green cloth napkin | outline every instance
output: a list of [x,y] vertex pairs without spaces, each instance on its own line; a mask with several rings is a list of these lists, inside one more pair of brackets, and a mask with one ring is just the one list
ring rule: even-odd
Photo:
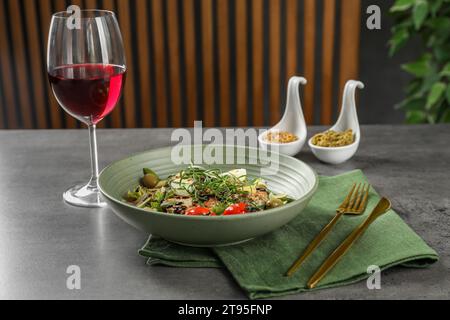
[[[157,264],[175,267],[225,267],[251,299],[272,297],[308,291],[306,284],[309,279],[327,257],[370,213],[381,197],[371,188],[367,209],[363,216],[343,216],[326,239],[313,253],[293,276],[285,278],[284,274],[301,253],[320,231],[333,217],[336,209],[345,197],[354,182],[367,182],[365,175],[359,170],[332,177],[320,177],[318,190],[304,212],[287,225],[269,234],[239,245],[209,249],[187,247],[171,243],[156,237],[151,237],[138,253],[148,258],[148,264],[153,265]],[[340,286],[363,280],[369,276],[367,270],[370,265],[379,266],[381,270],[397,265],[408,267],[426,267],[438,260],[438,254],[424,242],[393,210],[392,210],[376,220],[338,263],[313,290]]]

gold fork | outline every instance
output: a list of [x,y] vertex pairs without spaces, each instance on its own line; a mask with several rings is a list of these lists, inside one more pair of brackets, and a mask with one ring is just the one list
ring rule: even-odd
[[376,219],[390,210],[391,206],[389,199],[382,197],[369,216],[343,241],[325,261],[316,272],[310,279],[307,284],[308,288],[312,289],[316,287],[321,280],[339,261],[347,252],[352,246],[363,234],[368,228]]
[[370,186],[369,184],[364,184],[360,183],[358,184],[354,183],[350,191],[342,203],[336,210],[336,214],[332,220],[324,227],[316,237],[308,246],[303,253],[293,264],[286,273],[286,276],[290,276],[298,270],[301,265],[326,237],[337,222],[344,214],[349,215],[358,215],[363,213],[366,207]]

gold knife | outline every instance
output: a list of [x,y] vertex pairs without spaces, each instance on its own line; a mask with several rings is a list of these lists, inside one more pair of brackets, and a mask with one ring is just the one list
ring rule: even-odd
[[317,286],[317,285],[323,278],[337,263],[345,254],[351,247],[358,238],[363,234],[373,221],[385,213],[391,208],[391,204],[388,199],[383,197],[378,203],[366,220],[362,223],[340,244],[315,273],[310,279],[307,284],[308,288],[312,289]]

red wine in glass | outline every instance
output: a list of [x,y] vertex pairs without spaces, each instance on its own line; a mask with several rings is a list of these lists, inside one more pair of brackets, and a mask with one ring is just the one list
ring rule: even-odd
[[88,182],[74,185],[63,193],[63,198],[68,204],[85,207],[105,207],[106,203],[101,194],[98,184],[98,162],[96,132],[96,124],[113,111],[119,99],[124,85],[126,69],[125,51],[121,34],[117,19],[113,12],[105,10],[88,9],[79,11],[79,14],[74,16],[71,10],[53,14],[48,37],[47,58],[47,70],[52,90],[61,107],[69,114],[88,126],[91,164],[91,177]]
[[49,72],[49,79],[55,96],[59,103],[69,114],[83,122],[95,125],[113,110],[120,97],[125,78],[125,68],[120,66],[105,64],[76,64],[74,65],[60,66]]

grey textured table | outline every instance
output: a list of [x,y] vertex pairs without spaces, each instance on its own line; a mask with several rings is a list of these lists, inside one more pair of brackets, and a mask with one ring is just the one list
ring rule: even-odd
[[[7,299],[21,298],[86,299],[115,298],[146,299],[240,299],[246,297],[225,270],[207,269],[182,269],[145,266],[145,260],[136,254],[148,236],[121,221],[110,209],[83,209],[64,205],[61,193],[74,182],[86,180],[89,174],[89,162],[87,130],[41,131],[0,131],[0,298]],[[433,126],[363,126],[362,131],[362,143],[356,156],[344,165],[332,166],[319,163],[306,147],[298,157],[314,167],[320,174],[331,175],[357,168],[362,169],[379,192],[391,198],[395,209],[412,228],[441,255],[440,261],[427,270],[395,268],[382,273],[382,290],[368,290],[364,282],[338,288],[284,297],[286,299],[325,299],[368,298],[373,299],[450,298],[450,125]],[[98,136],[100,161],[102,166],[133,153],[170,144],[170,129],[135,129],[129,130],[99,130]],[[81,269],[81,290],[67,290],[66,285],[66,267],[77,264]],[[320,128],[311,128],[311,135]]]

